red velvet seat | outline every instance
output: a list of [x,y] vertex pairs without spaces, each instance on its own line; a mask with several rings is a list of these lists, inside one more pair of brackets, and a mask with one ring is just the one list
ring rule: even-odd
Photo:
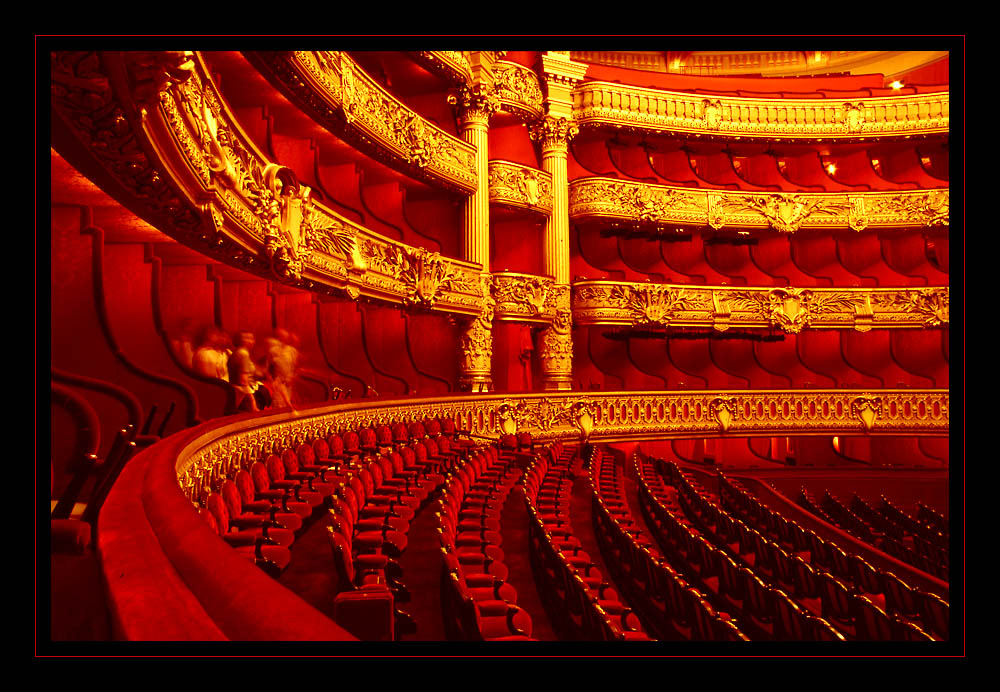
[[[268,521],[273,526],[284,528],[294,532],[302,527],[302,517],[296,513],[282,510],[281,505],[267,500],[253,501],[252,481],[247,471],[239,471],[236,480],[227,480],[223,482],[220,492],[226,502],[232,524],[241,527],[257,527]],[[246,500],[249,493],[250,501]]]
[[[281,519],[279,523],[286,528],[296,531],[301,527],[303,519],[311,514],[312,508],[308,503],[291,500],[283,491],[266,492],[258,493],[251,473],[241,469],[236,475],[234,481],[240,493],[244,509],[249,512],[272,515]],[[258,475],[262,475],[261,484],[269,484],[269,478],[263,466],[258,464]],[[284,516],[291,513],[297,520]]]
[[[291,558],[291,554],[287,547],[267,543],[262,540],[257,540],[251,545],[233,545],[231,540],[226,538],[228,534],[221,526],[223,521],[228,521],[228,516],[222,515],[216,520],[216,513],[205,507],[199,512],[215,533],[228,542],[236,552],[271,574],[276,575],[286,568]],[[223,502],[221,510],[225,510]]]
[[296,500],[307,502],[314,507],[322,505],[324,501],[323,495],[316,491],[310,490],[308,485],[300,480],[286,479],[285,465],[278,456],[271,454],[264,463],[270,480],[270,486],[275,489],[290,491]]
[[[298,455],[292,449],[286,449],[282,452],[281,460],[285,468],[285,479],[304,481],[309,490],[316,492],[325,498],[331,496],[337,487],[332,481],[336,473],[335,469],[324,468],[317,472],[306,471],[300,465]],[[323,480],[330,477],[331,481]]]
[[265,544],[287,546],[291,545],[295,539],[293,531],[284,528],[256,515],[248,516],[242,513],[239,493],[234,484],[228,482],[223,487],[229,489],[225,496],[213,492],[207,497],[205,506],[213,515],[220,529],[220,533],[231,545],[240,546],[252,545],[261,538]]
[[297,485],[293,488],[272,488],[270,475],[263,464],[256,461],[251,467],[250,475],[254,485],[255,495],[255,500],[267,500],[280,503],[282,510],[294,512],[303,518],[310,516],[316,506],[305,499],[296,496],[297,492],[300,496],[300,489]]

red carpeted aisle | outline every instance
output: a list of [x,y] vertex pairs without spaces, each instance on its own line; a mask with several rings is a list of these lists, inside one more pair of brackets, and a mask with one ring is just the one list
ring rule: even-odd
[[523,490],[518,486],[509,494],[501,516],[501,530],[503,538],[504,562],[509,571],[507,581],[516,589],[518,596],[518,605],[530,615],[533,627],[532,638],[544,641],[557,641],[558,637],[553,629],[538,593],[529,557],[528,523],[529,519]]

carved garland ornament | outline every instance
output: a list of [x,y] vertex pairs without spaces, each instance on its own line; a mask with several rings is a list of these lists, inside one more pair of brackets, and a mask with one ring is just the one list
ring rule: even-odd
[[630,313],[634,325],[656,325],[667,326],[678,311],[703,310],[707,308],[704,293],[675,287],[648,285],[636,286],[625,286],[617,285],[611,291],[610,298],[627,309]]
[[526,276],[493,275],[494,295],[497,305],[497,312],[523,314],[530,316],[538,316],[545,313],[553,293],[554,281],[549,277]]
[[540,87],[537,75],[529,69],[515,63],[505,62],[499,62],[494,65],[494,83],[500,98],[511,110],[523,112],[530,116],[540,116],[543,111],[543,102],[544,98]]
[[552,205],[551,175],[543,171],[501,161],[490,161],[488,170],[489,192],[490,202],[532,208],[539,208],[551,212]]
[[571,218],[593,217],[630,220],[637,225],[707,224],[717,230],[727,226],[758,226],[764,223],[781,233],[794,233],[805,227],[837,228],[848,227],[859,231],[872,226],[886,227],[948,225],[950,190],[944,189],[887,193],[843,194],[833,193],[783,193],[763,194],[717,191],[703,191],[595,177],[577,179],[570,184],[569,209]]

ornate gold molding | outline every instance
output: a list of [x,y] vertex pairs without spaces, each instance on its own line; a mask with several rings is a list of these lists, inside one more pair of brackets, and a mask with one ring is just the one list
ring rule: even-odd
[[544,99],[537,74],[530,69],[519,64],[506,61],[499,61],[493,65],[494,85],[498,93],[504,109],[519,115],[530,121],[535,120],[543,116],[544,112]]
[[[95,54],[63,54],[54,61],[53,110],[64,115],[75,136],[87,142],[133,196],[129,206],[145,210],[159,229],[229,264],[314,290],[342,291],[354,299],[361,294],[387,301],[466,314],[479,314],[482,300],[477,266],[389,240],[342,217],[312,200],[309,188],[298,181],[293,171],[267,160],[243,132],[215,86],[199,56],[188,54],[192,68],[151,81],[146,75],[159,73],[160,68],[135,66],[137,54],[106,53],[99,60]],[[104,94],[103,105],[96,102],[90,89],[78,92],[85,73],[93,90]],[[159,84],[154,107],[149,84]],[[136,89],[143,98],[139,104],[132,97]],[[122,144],[109,146],[113,133]]]
[[891,137],[949,133],[949,96],[948,92],[890,97],[855,99],[847,103],[842,99],[758,99],[696,95],[594,81],[583,83],[574,87],[574,117],[583,127],[609,127],[653,131],[707,134],[725,137],[763,137],[781,139],[819,139]]
[[579,325],[625,325],[639,327],[711,327],[720,332],[732,328],[779,328],[788,333],[798,333],[805,327],[852,329],[862,332],[875,328],[923,328],[949,324],[949,287],[884,289],[830,288],[703,287],[698,286],[602,281],[582,281],[573,284],[573,323]]
[[945,189],[852,193],[760,193],[694,189],[596,177],[572,180],[569,191],[569,215],[576,220],[592,218],[636,225],[674,227],[678,224],[709,226],[717,230],[726,227],[769,227],[781,233],[792,233],[802,229],[825,228],[849,228],[860,231],[868,228],[921,227],[945,225],[949,223],[950,191]]
[[490,116],[500,108],[501,102],[500,96],[495,88],[481,82],[461,87],[447,97],[448,102],[457,112],[461,121],[476,121],[487,124]]
[[569,118],[546,115],[545,117],[529,126],[529,135],[532,141],[540,142],[542,149],[559,149],[565,151],[569,141],[575,137],[579,131],[578,123]]
[[363,400],[305,411],[267,415],[247,421],[222,424],[186,447],[176,463],[179,484],[192,499],[209,483],[263,455],[320,436],[394,420],[406,422],[441,416],[453,418],[459,427],[479,436],[496,437],[505,432],[527,431],[540,440],[585,438],[599,442],[715,436],[834,435],[947,435],[949,431],[949,394],[948,390],[888,389],[873,391],[847,390],[798,390],[615,392],[552,392],[518,395],[465,394],[459,397],[369,401]]
[[553,198],[551,182],[551,174],[538,169],[506,161],[495,160],[489,162],[489,197],[490,203],[542,212],[547,215],[552,213]]
[[554,285],[552,289],[555,314],[550,326],[542,333],[539,353],[545,388],[549,390],[556,389],[570,389],[572,380],[572,358],[573,354],[572,331],[573,322],[570,301],[570,286]]
[[327,128],[346,137],[365,151],[406,173],[446,188],[470,194],[476,189],[475,149],[467,143],[443,131],[396,99],[373,80],[344,52],[340,51],[248,52],[258,67],[302,109]]
[[464,51],[418,51],[413,53],[415,57],[434,71],[456,84],[462,84],[472,82],[472,69],[468,57]]
[[488,273],[480,276],[480,284],[482,295],[482,309],[479,315],[471,320],[460,338],[459,386],[462,391],[487,392],[492,390],[492,363],[493,343],[492,326],[497,303],[493,296],[494,288],[492,278]]
[[498,272],[493,274],[493,295],[496,301],[496,319],[506,320],[551,322],[555,317],[560,293],[556,288],[552,277],[531,275],[508,272]]

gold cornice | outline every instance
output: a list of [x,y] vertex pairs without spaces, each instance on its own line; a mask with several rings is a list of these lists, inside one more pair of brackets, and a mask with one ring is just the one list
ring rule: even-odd
[[928,389],[832,390],[791,390],[583,392],[549,392],[537,394],[466,394],[453,398],[358,401],[291,413],[267,414],[235,423],[221,423],[186,446],[175,461],[178,483],[192,500],[205,485],[268,453],[337,431],[370,426],[391,420],[408,421],[451,416],[459,427],[479,436],[498,437],[502,432],[527,431],[537,440],[577,440],[586,437],[592,442],[634,441],[692,437],[802,435],[947,435],[949,431],[949,391]]
[[590,218],[626,222],[633,225],[674,227],[679,224],[709,226],[715,229],[726,227],[769,227],[784,233],[792,233],[800,229],[849,228],[860,231],[869,228],[921,227],[947,225],[949,220],[950,194],[948,188],[925,190],[902,190],[886,192],[832,193],[778,193],[740,192],[657,185],[639,182],[594,177],[577,179],[569,184],[569,216],[577,221]]
[[520,116],[526,120],[532,121],[542,117],[544,113],[544,99],[537,75],[530,69],[516,63],[505,61],[499,61],[493,65],[494,85],[500,97],[503,108]]
[[855,288],[715,287],[607,281],[578,281],[573,284],[573,324],[578,325],[623,325],[637,327],[701,327],[724,331],[730,328],[778,328],[788,333],[797,333],[806,328],[828,328],[851,329],[862,332],[882,328],[922,328],[949,325],[949,287],[871,289]]
[[548,215],[552,212],[553,198],[550,174],[545,171],[507,161],[495,160],[489,162],[489,203],[518,208],[527,209]]
[[[95,54],[58,54],[53,73],[53,109],[64,115],[78,139],[82,140],[132,197],[125,204],[145,211],[159,229],[180,241],[233,266],[311,290],[374,298],[390,302],[465,314],[478,314],[483,300],[479,266],[390,240],[345,218],[311,199],[311,190],[299,182],[293,170],[268,161],[239,126],[198,55],[191,56],[191,69],[164,80],[154,80],[155,90],[142,75],[159,72],[158,64],[167,57],[132,53],[106,53],[98,60]],[[111,122],[122,144],[111,147],[99,113],[118,113]],[[99,104],[84,91],[74,91],[85,81],[105,95],[105,103]],[[88,77],[80,77],[81,66]]]
[[551,322],[555,317],[559,292],[552,277],[532,275],[512,272],[493,272],[493,296],[496,301],[495,319],[534,322]]
[[403,172],[441,187],[469,194],[475,191],[477,183],[474,147],[447,133],[400,102],[368,76],[344,51],[298,51],[293,52],[257,52],[248,54],[275,84],[323,126],[349,139],[367,152]]
[[577,85],[573,90],[573,116],[582,127],[606,127],[724,137],[753,137],[806,140],[857,139],[942,134],[949,133],[949,96],[948,92],[878,98],[826,99],[757,99],[689,94],[595,81]]

